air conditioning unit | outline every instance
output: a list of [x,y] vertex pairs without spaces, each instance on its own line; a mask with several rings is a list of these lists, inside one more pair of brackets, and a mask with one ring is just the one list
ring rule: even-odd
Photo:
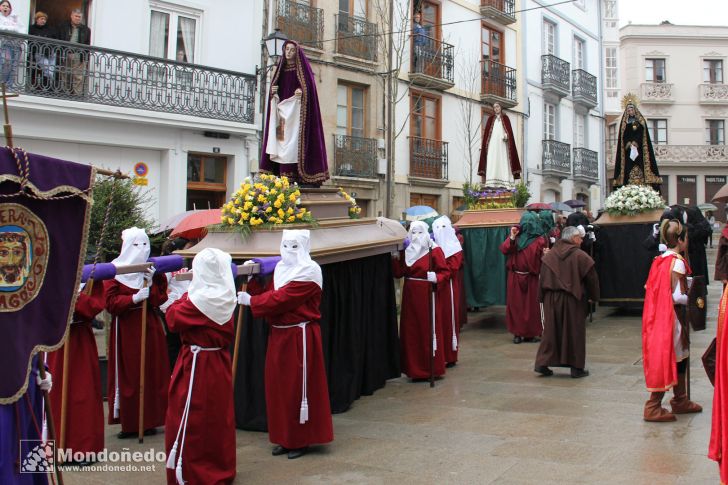
[[378,160],[378,164],[377,173],[381,175],[386,175],[387,171],[388,161],[386,158],[381,158],[379,159]]

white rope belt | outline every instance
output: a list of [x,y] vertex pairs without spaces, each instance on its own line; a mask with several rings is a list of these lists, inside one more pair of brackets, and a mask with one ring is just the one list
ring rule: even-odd
[[425,278],[407,277],[406,278],[406,279],[411,280],[417,281],[430,282],[429,280]]
[[302,329],[303,354],[302,365],[303,370],[302,385],[302,397],[299,415],[299,423],[303,424],[307,422],[309,417],[307,395],[307,348],[306,325],[310,322],[306,321],[297,324],[283,325],[272,325],[274,328],[283,329],[298,327]]
[[120,396],[119,385],[118,369],[119,365],[119,358],[118,360],[119,348],[118,344],[119,338],[119,318],[118,315],[115,319],[115,365],[114,363],[115,371],[115,391],[113,411],[113,415],[114,419],[119,419],[120,405],[119,400]]
[[[193,355],[193,358],[186,401],[177,435],[167,461],[166,468],[175,470],[176,479],[178,484],[183,485],[185,482],[182,475],[182,458],[184,449],[189,412],[196,369],[196,363],[199,352],[204,351],[217,351],[223,349],[220,347],[208,348],[204,348],[197,345],[191,345],[190,349]],[[176,457],[178,446],[179,444],[179,458]]]
[[453,283],[451,278],[450,283],[451,307],[452,336],[452,351],[458,351],[458,341],[456,333],[455,310],[454,296]]

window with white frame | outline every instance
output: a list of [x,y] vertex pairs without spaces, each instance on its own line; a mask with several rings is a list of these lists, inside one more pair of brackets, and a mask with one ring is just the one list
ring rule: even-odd
[[707,60],[703,60],[703,82],[713,84],[723,84],[723,61],[721,60],[705,59]]
[[606,84],[606,88],[616,90],[618,87],[617,53],[617,47],[605,47],[605,66]]
[[724,133],[724,120],[706,120],[706,144],[713,145],[721,145],[725,144]]
[[556,140],[556,106],[553,104],[545,102],[544,104],[543,133],[543,140]]
[[667,119],[653,119],[655,118],[647,120],[648,128],[651,140],[653,145],[667,145]]
[[617,0],[605,0],[604,5],[604,19],[617,19]]
[[543,54],[551,55],[555,55],[556,39],[556,26],[554,23],[544,19],[543,26]]
[[200,15],[198,11],[177,9],[175,5],[156,1],[151,3],[149,50],[149,55],[191,64],[196,62],[196,54],[198,30]]
[[575,113],[574,118],[574,148],[584,148],[586,145],[586,116],[582,114]]
[[615,147],[617,142],[617,124],[613,123],[608,126],[608,138],[607,142],[609,147]]
[[665,59],[656,58],[658,59],[646,59],[645,81],[652,83],[662,83],[666,82]]
[[573,48],[573,69],[584,69],[585,63],[584,57],[585,53],[585,44],[583,40],[577,37],[574,37]]

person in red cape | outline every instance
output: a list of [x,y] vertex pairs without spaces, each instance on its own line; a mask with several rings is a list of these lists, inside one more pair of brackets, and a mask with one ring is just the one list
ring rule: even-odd
[[521,178],[521,166],[516,147],[515,139],[509,117],[503,112],[499,103],[493,103],[494,114],[489,117],[486,123],[477,174],[483,177],[483,182],[486,187],[511,186],[514,180]]
[[499,247],[500,251],[506,256],[507,280],[507,288],[506,323],[509,332],[514,335],[513,344],[519,344],[524,341],[537,341],[542,332],[541,313],[538,299],[539,289],[539,276],[541,269],[541,259],[544,254],[547,244],[544,235],[544,227],[538,215],[531,211],[526,211],[522,216],[518,227],[512,227],[509,236]]
[[[92,326],[92,319],[104,309],[105,305],[102,282],[94,282],[91,294],[81,289],[77,297],[72,322],[69,329],[68,340],[70,353],[68,359],[69,368],[67,390],[65,434],[65,448],[74,452],[101,452],[104,448],[104,426],[103,405],[98,352]],[[57,438],[60,438],[63,391],[65,345],[48,355],[48,365],[58,385],[54,387],[51,396],[52,413],[57,432]]]
[[453,366],[457,363],[458,357],[459,344],[461,305],[463,289],[460,275],[463,267],[464,255],[461,244],[456,235],[450,220],[446,215],[435,220],[432,225],[435,242],[442,248],[450,274],[450,278],[445,285],[444,290],[450,301],[450,305],[441,305],[443,326],[444,350],[446,366]]
[[[413,221],[409,229],[409,246],[402,252],[395,254],[393,261],[393,273],[395,278],[405,278],[402,293],[400,324],[400,362],[402,372],[413,380],[428,379],[431,373],[431,355],[434,348],[433,377],[445,375],[445,362],[442,314],[441,306],[446,307],[445,290],[450,274],[442,249],[430,239],[427,224],[421,221]],[[431,295],[433,283],[437,286],[434,297]],[[449,297],[449,286],[446,293]]]
[[[170,374],[168,353],[162,324],[154,310],[167,300],[167,282],[164,274],[156,274],[153,267],[146,274],[139,273],[118,275],[112,280],[105,281],[106,309],[113,316],[109,342],[108,388],[109,424],[121,424],[120,439],[134,437],[138,434],[142,313],[142,305],[147,305],[145,377],[144,424],[145,434],[154,434],[157,427],[164,425]],[[144,230],[134,227],[122,231],[122,246],[120,256],[111,262],[117,265],[127,265],[147,262],[150,253],[149,239]]]
[[319,322],[323,280],[320,266],[310,258],[310,230],[284,230],[280,247],[281,261],[276,265],[272,281],[265,286],[255,279],[248,284],[248,292],[239,292],[238,303],[250,306],[255,318],[265,317],[270,328],[265,368],[265,388],[269,438],[275,446],[272,451],[273,456],[285,454],[291,459],[298,458],[306,453],[310,445],[333,442],[333,427]]
[[725,287],[720,301],[717,322],[716,345],[716,359],[711,433],[708,457],[718,462],[719,466],[721,484],[728,484],[728,457],[724,456],[728,448],[728,327],[728,287]]
[[171,378],[165,428],[165,443],[167,454],[167,484],[212,485],[233,483],[236,473],[236,450],[231,363],[229,349],[234,337],[233,314],[236,304],[235,286],[231,270],[231,256],[217,249],[205,248],[197,254],[192,263],[193,278],[186,293],[167,308],[166,317],[170,330],[179,334],[182,346]]
[[[652,393],[644,408],[644,420],[655,422],[676,421],[675,414],[702,412],[701,407],[687,398],[686,372],[689,354],[689,346],[684,325],[684,309],[687,304],[687,286],[686,277],[690,271],[680,253],[687,249],[687,229],[678,221],[674,219],[664,223],[661,230],[667,249],[664,253],[654,259],[647,280],[642,322],[643,365],[647,390]],[[670,401],[672,413],[662,407],[662,400],[666,391],[674,390],[674,397]]]

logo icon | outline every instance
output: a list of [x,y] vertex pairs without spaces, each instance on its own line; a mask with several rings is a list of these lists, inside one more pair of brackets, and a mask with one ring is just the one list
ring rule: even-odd
[[47,441],[37,440],[20,440],[20,454],[21,458],[20,469],[20,473],[46,473],[55,471],[55,441],[51,440]]
[[40,290],[45,274],[47,265],[49,248],[49,240],[47,230],[41,219],[26,207],[18,204],[0,204],[0,312],[18,311],[35,298]]
[[139,162],[135,164],[133,169],[135,174],[139,177],[145,177],[148,173],[148,165],[143,162]]

